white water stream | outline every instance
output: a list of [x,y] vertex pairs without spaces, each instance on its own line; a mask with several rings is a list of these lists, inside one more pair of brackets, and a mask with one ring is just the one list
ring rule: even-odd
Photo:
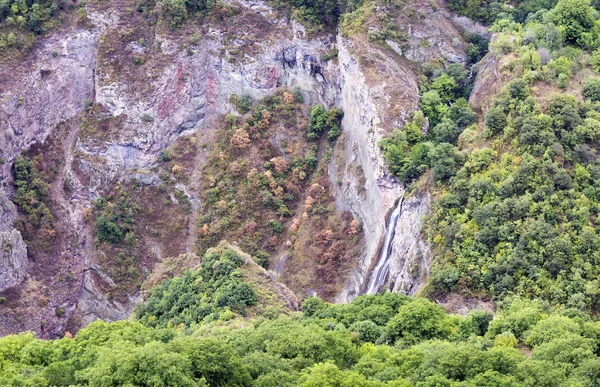
[[375,294],[384,284],[388,275],[391,257],[392,243],[395,233],[397,223],[402,211],[402,206],[404,201],[404,197],[402,197],[391,215],[387,226],[386,233],[383,245],[381,248],[378,259],[377,264],[371,273],[370,279],[365,294]]

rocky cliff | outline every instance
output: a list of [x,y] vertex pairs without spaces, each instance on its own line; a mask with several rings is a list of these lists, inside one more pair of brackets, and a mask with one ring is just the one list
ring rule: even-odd
[[0,191],[0,287],[0,291],[8,289],[21,283],[26,276],[27,262],[27,252],[26,247],[20,232],[12,228],[12,223],[16,216],[16,209],[13,203],[6,198],[4,192]]
[[[50,176],[50,205],[57,227],[50,234],[52,248],[28,247],[28,261],[22,236],[13,226],[16,217],[13,203],[0,200],[0,239],[3,249],[0,261],[0,291],[11,288],[6,295],[11,308],[2,308],[0,333],[31,329],[49,337],[86,324],[97,318],[109,320],[124,318],[139,298],[139,287],[119,288],[122,296],[116,294],[117,276],[132,275],[114,270],[121,265],[114,257],[124,253],[96,242],[89,216],[97,197],[124,191],[133,180],[138,193],[148,191],[145,212],[153,213],[144,222],[164,221],[162,226],[147,225],[129,251],[136,260],[137,268],[145,277],[164,258],[192,251],[202,206],[197,195],[207,152],[212,144],[216,118],[235,110],[229,98],[233,95],[248,95],[258,100],[281,86],[299,87],[308,105],[338,106],[345,112],[342,124],[343,134],[337,142],[328,171],[338,211],[350,211],[360,223],[365,236],[355,266],[336,300],[344,303],[359,294],[375,261],[386,226],[386,214],[405,190],[387,171],[377,142],[395,128],[401,128],[418,105],[417,62],[428,60],[464,61],[466,46],[461,27],[440,4],[417,2],[411,6],[421,9],[424,16],[397,15],[397,22],[405,31],[409,41],[402,43],[388,37],[383,44],[369,40],[364,32],[310,35],[300,23],[278,14],[263,1],[227,3],[228,21],[216,13],[207,25],[190,23],[181,32],[162,29],[145,22],[142,15],[131,11],[134,2],[87,2],[88,23],[69,26],[42,39],[27,58],[27,66],[0,65],[0,128],[5,135],[0,137],[0,180],[7,195],[13,194],[12,164],[16,156],[36,143],[38,157],[59,159]],[[427,261],[427,249],[420,239],[419,218],[430,208],[427,194],[414,196],[401,220],[395,240],[391,282],[395,291],[415,292],[419,285],[405,285],[420,257]],[[162,150],[177,143],[184,136],[191,136],[188,159],[181,162],[186,180],[166,184],[156,161]],[[190,211],[176,212],[160,209],[163,203],[190,201]],[[337,49],[337,60],[323,57]],[[423,282],[427,271],[422,269],[419,282]]]
[[423,287],[428,279],[432,258],[432,254],[430,248],[421,235],[423,219],[431,210],[430,194],[425,189],[424,192],[418,192],[405,199],[392,244],[391,254],[393,258],[390,263],[389,289],[395,292],[413,295]]

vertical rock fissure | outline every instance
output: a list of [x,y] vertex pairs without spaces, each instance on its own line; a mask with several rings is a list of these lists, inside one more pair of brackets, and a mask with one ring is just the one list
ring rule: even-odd
[[375,294],[385,282],[389,272],[392,248],[392,244],[398,220],[402,212],[402,208],[404,200],[404,196],[402,196],[390,217],[389,222],[386,228],[386,232],[383,244],[379,253],[378,261],[370,276],[368,286],[365,291],[365,294]]

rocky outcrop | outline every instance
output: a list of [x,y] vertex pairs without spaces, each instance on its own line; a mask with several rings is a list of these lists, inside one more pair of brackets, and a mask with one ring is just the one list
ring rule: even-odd
[[[415,21],[411,18],[407,18],[405,27],[407,32],[408,40],[408,48],[403,52],[408,59],[421,63],[442,58],[450,62],[461,63],[467,63],[466,43],[462,37],[462,26],[457,25],[450,14],[445,8],[437,6],[432,6],[433,2],[427,4],[421,4],[421,8],[420,12],[422,16]],[[427,19],[427,23],[422,21]]]
[[141,297],[132,297],[126,305],[108,299],[93,277],[91,273],[93,269],[84,272],[83,287],[78,299],[76,315],[79,320],[78,323],[82,326],[86,326],[90,323],[98,319],[106,321],[114,321],[127,319],[131,312],[131,306],[137,302],[141,301]]
[[429,246],[423,239],[421,234],[422,218],[431,211],[431,202],[429,192],[420,192],[405,199],[392,244],[388,288],[395,292],[414,295],[423,287],[427,280],[432,259],[432,254]]
[[[513,72],[503,70],[514,58],[509,55],[498,55],[491,50],[474,68],[477,74],[474,82],[472,91],[469,98],[469,103],[474,110],[486,112],[490,105],[501,90],[514,76]],[[493,44],[497,38],[497,35],[493,35],[489,44]]]
[[[97,261],[92,228],[83,215],[93,200],[127,178],[136,178],[146,185],[162,184],[154,168],[160,151],[185,134],[195,134],[199,148],[211,144],[215,117],[235,111],[229,99],[234,94],[262,98],[280,86],[299,87],[308,105],[338,106],[344,111],[343,134],[337,144],[328,171],[331,184],[336,187],[335,203],[340,211],[350,211],[360,222],[365,238],[354,269],[336,301],[347,302],[360,293],[377,256],[386,227],[386,215],[403,193],[403,187],[389,173],[377,143],[395,128],[401,128],[418,107],[419,93],[414,62],[441,59],[464,63],[466,43],[447,12],[427,1],[418,1],[430,23],[415,18],[406,23],[409,48],[388,39],[389,48],[353,37],[325,35],[318,38],[309,37],[301,24],[279,16],[264,1],[240,0],[234,32],[218,21],[201,31],[195,41],[151,26],[118,1],[87,5],[91,27],[72,26],[42,40],[28,60],[31,67],[14,72],[14,81],[0,84],[0,157],[0,182],[9,195],[12,189],[11,165],[16,156],[35,142],[42,143],[60,127],[64,126],[65,163],[51,189],[65,237],[56,252],[57,268],[50,278],[40,262],[35,272],[28,271],[40,289],[52,289],[44,315],[49,331],[60,333],[65,323],[54,315],[56,306],[77,314],[83,325],[97,318],[111,320],[126,317],[138,297],[133,295],[122,305],[107,297],[104,285],[112,283]],[[419,233],[419,218],[428,211],[429,197],[417,197],[416,202],[407,201],[395,236],[391,279],[395,291],[414,292],[427,269],[414,276],[410,269],[422,256],[424,268],[428,261]],[[6,207],[0,208],[0,242],[12,245],[0,259],[0,291],[19,284],[27,274],[27,256],[21,235],[12,227],[16,214],[13,204],[5,199]],[[189,222],[193,227],[199,206],[194,200],[205,157],[199,151],[190,185],[178,188],[194,203]],[[98,133],[86,127],[86,119],[108,122]],[[293,310],[298,307],[288,289],[278,289]],[[191,227],[187,245],[181,251],[190,251],[196,232]],[[338,50],[338,60],[321,60],[323,54],[333,54]],[[67,195],[62,187],[67,179],[72,189]],[[68,285],[62,279],[73,276],[77,279]],[[142,33],[149,44],[140,44]],[[271,282],[266,273],[260,275]]]
[[[152,169],[160,152],[183,134],[198,133],[198,144],[211,144],[212,118],[236,110],[229,101],[232,94],[262,98],[279,86],[300,87],[308,104],[336,105],[339,97],[337,62],[321,60],[320,56],[334,48],[334,36],[310,39],[300,24],[283,18],[275,18],[271,9],[264,2],[241,2],[241,15],[234,39],[223,25],[210,29],[194,44],[170,34],[155,33],[153,42],[163,48],[157,52],[138,44],[138,39],[129,37],[134,20],[125,7],[118,4],[103,6],[87,5],[90,28],[70,27],[42,40],[28,59],[31,66],[10,74],[13,81],[0,84],[0,157],[0,180],[3,192],[12,193],[11,169],[14,157],[34,143],[44,143],[51,136],[59,137],[65,156],[65,165],[58,173],[51,191],[64,240],[55,243],[53,254],[57,256],[52,273],[44,271],[42,258],[29,270],[41,293],[52,288],[42,315],[46,323],[46,336],[60,334],[71,314],[84,325],[96,318],[111,320],[125,317],[134,305],[136,294],[123,304],[107,298],[107,285],[111,283],[97,260],[91,226],[85,223],[83,213],[91,207],[91,202],[123,179],[138,178],[145,184],[162,184],[161,180]],[[0,258],[0,290],[17,285],[27,274],[27,253],[20,233],[12,228],[17,212],[10,201],[6,201],[9,211],[0,211],[0,238],[7,253]],[[40,318],[40,306],[24,302],[14,321]],[[132,55],[147,55],[149,62],[145,68],[132,66]],[[84,119],[108,122],[101,132],[87,128]],[[238,34],[240,30],[261,32],[260,41],[243,42],[256,39]],[[196,187],[183,187],[183,191],[193,200]],[[65,310],[65,318],[57,318],[54,311],[59,307]],[[69,180],[70,194],[63,193],[63,183]],[[10,69],[0,67],[1,76]],[[202,170],[201,157],[195,167]],[[37,329],[33,322],[26,329]],[[24,329],[15,325],[12,330]]]
[[13,230],[6,232],[0,230],[0,292],[20,284],[26,276],[27,260],[27,249],[19,231]]
[[[337,144],[335,162],[330,166],[329,175],[332,182],[337,182],[336,204],[341,208],[350,211],[360,220],[365,236],[365,244],[351,276],[336,301],[347,302],[364,291],[370,270],[375,265],[386,228],[386,216],[403,193],[404,189],[389,173],[378,145],[379,141],[393,130],[402,128],[410,116],[418,107],[419,93],[415,63],[442,59],[449,62],[466,63],[468,43],[463,38],[463,32],[480,30],[479,26],[457,23],[441,2],[414,1],[410,5],[413,11],[401,13],[395,18],[407,37],[403,43],[385,40],[391,50],[384,50],[359,36],[354,36],[348,39],[338,36],[341,95],[340,103],[345,115],[342,123],[344,136]],[[414,199],[406,204],[410,209],[398,221],[396,252],[392,257],[390,278],[400,278],[400,282],[392,287],[396,291],[411,292],[399,284],[411,277],[407,273],[402,274],[405,261],[404,254],[409,254],[412,266],[420,248],[427,257],[427,250],[420,237],[420,223],[418,219],[429,211],[428,195],[413,211]],[[422,272],[425,276],[429,269],[423,268]],[[412,283],[411,289],[419,288]],[[420,15],[411,17],[411,12]]]
[[[378,143],[385,133],[380,126],[381,121],[376,100],[385,100],[385,94],[382,85],[375,89],[369,87],[359,63],[350,53],[352,42],[340,37],[338,42],[339,52],[341,91],[341,106],[345,114],[342,123],[344,135],[337,146],[336,151],[338,163],[332,163],[329,170],[330,180],[340,182],[337,186],[336,204],[342,209],[351,211],[359,220],[365,235],[365,245],[356,266],[343,290],[336,299],[337,302],[347,302],[358,295],[368,275],[373,259],[376,259],[381,239],[385,232],[385,215],[401,195],[402,187],[387,171]],[[416,80],[408,78],[408,82],[412,84],[415,99],[413,105],[403,107],[408,111],[415,108],[418,95]],[[383,61],[392,68],[399,67],[392,59],[384,57]]]
[[21,150],[26,149],[34,142],[43,142],[58,124],[76,116],[84,109],[85,101],[91,99],[94,88],[94,72],[98,39],[98,34],[86,30],[58,34],[48,39],[36,54],[36,61],[31,67],[30,72],[23,74],[14,74],[18,81],[13,84],[14,88],[0,88],[0,130],[4,135],[0,137],[0,159],[5,160],[0,165],[0,184],[11,177],[10,169],[14,158]]
[[21,283],[26,276],[27,263],[28,263],[26,246],[19,231],[12,228],[13,222],[16,216],[16,209],[13,203],[9,201],[3,191],[0,190],[0,291],[4,291]]

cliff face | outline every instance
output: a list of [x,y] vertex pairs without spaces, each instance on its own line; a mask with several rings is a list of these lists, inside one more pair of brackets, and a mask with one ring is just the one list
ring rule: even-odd
[[[372,43],[361,33],[351,35],[349,39],[338,37],[341,90],[341,105],[344,112],[344,137],[336,146],[336,162],[330,166],[330,179],[338,182],[336,201],[341,208],[349,209],[360,219],[365,235],[365,243],[359,260],[343,290],[336,299],[337,302],[347,302],[363,292],[371,269],[375,265],[386,229],[386,216],[404,193],[404,189],[388,171],[378,145],[379,141],[394,129],[403,127],[412,112],[417,110],[419,101],[418,68],[415,64],[433,60],[466,63],[467,44],[462,36],[462,31],[479,31],[481,27],[452,16],[441,4],[417,1],[409,5],[407,10],[398,14],[388,10],[400,27],[407,40],[400,43],[391,39],[385,39],[385,49],[379,44]],[[419,257],[424,257],[423,265],[430,261],[429,247],[421,238],[420,229],[421,225],[420,218],[430,211],[429,194],[421,194],[408,200],[406,209],[399,220],[392,252],[389,281],[392,290],[414,294],[426,281],[428,269],[418,270]],[[383,29],[383,25],[368,25],[369,32]],[[419,17],[406,16],[414,11]]]
[[427,281],[432,259],[431,249],[421,236],[422,220],[431,210],[430,192],[416,192],[416,194],[405,199],[392,244],[392,259],[390,263],[389,289],[395,292],[413,295],[421,289]]
[[[335,301],[346,302],[358,295],[368,274],[372,261],[377,255],[381,239],[385,232],[385,215],[402,193],[402,188],[395,178],[388,173],[378,144],[385,132],[381,127],[379,108],[376,101],[385,101],[387,96],[384,89],[385,83],[374,89],[369,87],[357,59],[351,55],[350,51],[353,47],[353,42],[340,39],[339,48],[340,73],[342,82],[342,108],[345,113],[343,121],[344,136],[337,146],[336,155],[338,162],[331,165],[330,172],[330,180],[338,182],[336,200],[340,207],[350,209],[359,219],[365,235],[365,244],[361,256],[346,285]],[[406,83],[407,93],[411,94],[412,104],[403,107],[407,113],[416,108],[418,92],[415,76],[395,62],[393,57],[383,57],[379,65],[391,72],[392,78],[401,80]]]
[[[266,4],[260,1],[231,3],[234,25],[215,17],[208,27],[191,23],[183,31],[175,32],[154,27],[127,7],[135,8],[133,2],[89,2],[86,6],[89,22],[86,27],[72,26],[43,39],[27,58],[28,66],[0,65],[1,84],[0,89],[0,159],[0,182],[8,197],[13,193],[12,163],[19,153],[37,143],[42,157],[60,159],[50,181],[50,205],[56,224],[50,249],[29,248],[28,258],[21,234],[13,226],[16,216],[14,204],[0,197],[0,244],[4,246],[0,256],[0,291],[6,290],[10,307],[0,310],[0,334],[29,329],[49,337],[86,324],[97,318],[112,320],[126,317],[140,296],[136,288],[126,289],[122,298],[106,290],[118,283],[111,258],[119,253],[95,242],[93,227],[88,218],[96,198],[121,189],[132,179],[177,203],[182,192],[190,203],[190,211],[176,216],[167,210],[162,217],[178,224],[178,237],[161,236],[150,226],[139,238],[135,253],[144,276],[166,257],[192,251],[202,206],[197,195],[208,148],[212,145],[216,118],[234,110],[230,96],[246,94],[258,100],[280,86],[299,87],[308,105],[338,106],[345,112],[342,124],[343,134],[334,149],[328,171],[338,211],[350,211],[360,223],[365,236],[355,266],[336,300],[344,303],[359,294],[374,263],[386,227],[385,216],[401,195],[404,189],[387,171],[377,142],[395,128],[401,128],[418,105],[419,95],[414,61],[441,59],[464,62],[466,46],[458,26],[444,9],[424,2],[413,5],[424,9],[428,18],[398,19],[407,31],[410,46],[404,50],[391,39],[385,45],[370,43],[363,34],[309,37],[301,24],[278,15]],[[396,291],[414,292],[418,285],[400,285],[407,281],[407,267],[417,265],[416,257],[427,257],[426,247],[419,238],[419,218],[429,210],[428,195],[418,196],[414,212],[403,214],[395,240],[391,280]],[[166,187],[156,161],[162,149],[177,143],[185,134],[193,137],[190,156],[184,165],[190,179]],[[160,207],[159,195],[152,193],[148,208]],[[322,60],[322,56],[337,49],[337,60]],[[428,28],[430,18],[437,20],[435,28]]]
[[0,191],[0,291],[6,290],[19,284],[26,277],[27,261],[27,252],[26,247],[20,232],[12,228],[12,223],[16,215],[15,205],[6,198],[4,192]]

